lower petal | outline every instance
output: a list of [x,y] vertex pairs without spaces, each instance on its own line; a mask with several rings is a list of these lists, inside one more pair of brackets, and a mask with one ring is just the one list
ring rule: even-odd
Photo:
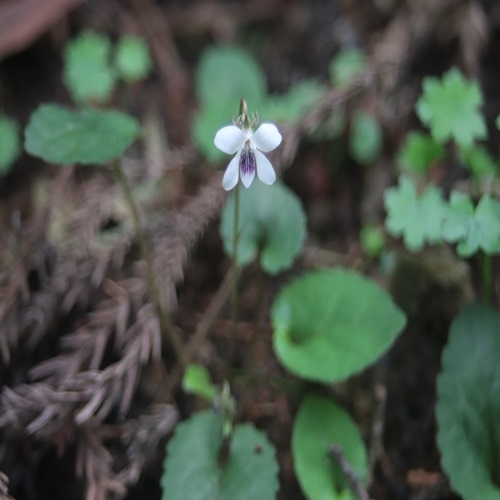
[[247,169],[240,169],[240,174],[243,185],[247,188],[251,185],[253,180],[255,176],[255,168],[249,168]]
[[240,157],[241,150],[231,161],[226,169],[222,182],[222,185],[225,190],[230,190],[234,188],[238,182]]
[[255,151],[256,158],[257,174],[259,179],[265,184],[270,185],[274,183],[276,179],[276,175],[271,163],[269,161],[260,151]]

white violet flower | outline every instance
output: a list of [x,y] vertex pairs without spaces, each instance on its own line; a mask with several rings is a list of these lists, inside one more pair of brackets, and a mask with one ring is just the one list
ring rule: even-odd
[[236,154],[227,167],[223,178],[222,185],[225,190],[230,190],[235,187],[240,177],[243,184],[247,189],[251,184],[256,174],[263,183],[270,185],[275,182],[276,176],[272,164],[263,154],[272,151],[280,145],[282,137],[275,125],[270,123],[263,123],[254,134],[251,127],[255,124],[246,118],[237,122],[241,127],[235,125],[225,126],[217,132],[214,141],[215,147],[228,154]]

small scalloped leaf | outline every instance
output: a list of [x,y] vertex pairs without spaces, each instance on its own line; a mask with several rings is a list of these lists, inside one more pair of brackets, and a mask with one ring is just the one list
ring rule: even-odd
[[117,111],[88,108],[80,111],[72,111],[53,104],[42,104],[32,115],[29,123],[25,131],[25,148],[30,154],[41,158],[50,163],[61,165],[68,165],[77,163],[86,164],[106,164],[122,155],[138,134],[139,126],[136,120],[128,115]]
[[436,414],[438,426],[437,438],[443,468],[449,477],[452,487],[466,500],[500,500],[500,404],[500,365],[498,361],[500,350],[500,316],[493,310],[485,305],[473,304],[465,307],[454,320],[451,326],[448,343],[442,354],[442,369],[437,381],[437,396]]
[[346,459],[360,481],[365,482],[367,475],[367,453],[358,428],[347,412],[334,402],[321,396],[309,395],[304,398],[294,423],[292,441],[292,451],[295,473],[303,491],[308,499],[341,500],[353,499],[357,498],[350,492],[348,483],[340,468],[333,459],[328,457],[330,445],[335,444],[340,446]]
[[403,328],[406,322],[405,315],[394,303],[388,294],[372,280],[351,271],[336,268],[308,273],[286,286],[274,301],[271,313],[274,332],[273,341],[275,353],[283,366],[293,373],[305,379],[327,383],[343,380],[371,365],[387,351]]
[[195,414],[177,426],[175,433],[167,445],[167,455],[164,462],[164,470],[161,482],[163,493],[162,500],[275,500],[278,487],[278,467],[274,447],[270,444],[265,435],[250,424],[236,425],[229,448],[226,466],[220,468],[219,455],[222,444],[222,422],[220,416],[210,410]]
[[[240,186],[239,228],[239,239],[237,253],[237,264],[244,265],[249,263],[259,254],[261,268],[271,274],[275,274],[289,267],[300,250],[302,246],[306,233],[305,215],[298,197],[290,190],[283,185],[276,183],[270,186],[265,185],[256,178],[250,188],[246,189]],[[226,253],[231,256],[233,247],[235,194],[232,193],[223,209],[220,230]]]

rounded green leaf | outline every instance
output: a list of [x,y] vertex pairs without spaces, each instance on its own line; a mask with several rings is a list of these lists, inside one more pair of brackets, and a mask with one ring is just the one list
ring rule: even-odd
[[64,82],[76,102],[84,102],[88,101],[105,102],[110,96],[114,88],[115,76],[110,64],[111,43],[108,37],[90,32],[86,32],[66,45],[64,53]]
[[62,165],[68,165],[76,163],[87,164],[105,164],[121,156],[137,135],[139,127],[135,119],[126,114],[110,110],[84,109],[80,111],[71,111],[53,104],[43,104],[32,115],[29,123],[25,131],[25,147],[28,152],[35,156],[43,158],[46,162]]
[[371,163],[376,160],[380,153],[382,145],[382,134],[381,129],[377,121],[369,114],[363,111],[356,111],[353,116],[351,126],[349,141],[350,155],[359,163],[365,165]]
[[[306,233],[305,216],[299,200],[295,194],[286,187],[277,183],[270,186],[265,185],[256,178],[250,188],[239,187],[239,211],[238,244],[236,260],[238,264],[243,265],[247,264],[259,254],[261,268],[272,275],[289,267],[301,248]],[[232,193],[223,209],[220,229],[226,253],[232,257],[234,228],[235,195]]]
[[220,417],[211,410],[194,414],[190,419],[177,425],[175,434],[167,446],[167,454],[164,464],[164,471],[161,481],[163,492],[162,500],[275,500],[278,487],[278,468],[274,449],[263,433],[249,424],[237,425],[231,440],[227,461],[223,468],[219,462],[219,456],[222,444],[222,425]]
[[296,124],[302,119],[304,115],[324,93],[325,89],[320,83],[312,79],[308,79],[300,82],[291,87],[286,93],[282,95],[269,97],[267,102],[261,113],[263,119],[281,123],[286,122]]
[[233,114],[238,113],[240,99],[245,96],[250,112],[254,111],[262,104],[266,93],[264,77],[260,68],[250,54],[241,48],[230,46],[217,46],[207,50],[202,56],[196,77],[196,90],[203,106],[214,105],[222,106],[226,109],[230,105],[229,120]]
[[192,137],[195,144],[200,153],[207,159],[213,162],[223,161],[225,158],[229,163],[230,157],[214,146],[214,138],[218,130],[229,124],[228,119],[236,112],[227,106],[220,106],[216,104],[204,107],[194,118],[192,128]]
[[148,47],[144,40],[136,36],[129,35],[121,38],[118,43],[116,49],[116,54],[115,63],[117,70],[122,78],[129,83],[133,83],[139,80],[146,78],[151,69],[151,60]]
[[16,160],[20,153],[19,127],[16,121],[3,114],[0,114],[0,174],[4,174],[8,173],[12,165]]
[[467,306],[454,320],[451,326],[448,344],[443,352],[442,359],[442,369],[437,382],[437,391],[438,399],[436,409],[438,428],[437,440],[441,453],[442,466],[448,475],[452,486],[466,500],[500,500],[500,364],[497,359],[500,352],[500,317],[490,307],[475,304]]
[[356,47],[349,47],[340,51],[331,62],[329,70],[332,83],[341,88],[347,88],[354,78],[362,72],[366,66],[367,62],[366,56],[362,50]]
[[327,383],[342,380],[364,369],[376,361],[391,345],[403,328],[406,321],[404,314],[393,302],[388,294],[373,281],[354,272],[340,269],[332,269],[309,273],[294,281],[283,289],[274,302],[271,315],[274,332],[274,350],[281,363],[290,371],[303,378]]
[[336,444],[340,446],[347,461],[361,482],[366,481],[367,471],[367,454],[359,430],[349,415],[339,406],[326,398],[314,395],[308,395],[302,403],[294,423],[292,442],[292,451],[294,462],[294,469],[298,480],[305,495],[312,500],[337,500],[356,497],[348,492],[349,485],[343,473],[333,457],[329,456],[329,449],[331,445]]

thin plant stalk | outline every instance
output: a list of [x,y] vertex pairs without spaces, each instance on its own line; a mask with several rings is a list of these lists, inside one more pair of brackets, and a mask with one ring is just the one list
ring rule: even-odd
[[483,252],[479,252],[479,262],[481,270],[482,277],[483,293],[483,303],[487,304],[491,303],[492,297],[492,290],[493,286],[492,275],[492,260],[491,256]]
[[229,357],[231,360],[234,356],[236,337],[239,305],[238,301],[239,267],[237,263],[237,255],[239,239],[239,188],[239,182],[236,186],[234,193],[234,202],[235,200],[234,211],[233,238],[232,259],[232,280],[231,303],[231,309],[232,331],[230,345],[231,352]]
[[179,362],[185,367],[189,362],[188,354],[184,348],[182,341],[168,313],[164,309],[161,304],[160,291],[154,274],[150,249],[144,233],[140,218],[139,210],[135,202],[130,184],[120,162],[115,162],[114,167],[115,174],[122,187],[125,197],[126,202],[129,207],[132,216],[132,220],[139,246],[141,255],[146,265],[146,276],[160,324],[162,332],[165,332]]

